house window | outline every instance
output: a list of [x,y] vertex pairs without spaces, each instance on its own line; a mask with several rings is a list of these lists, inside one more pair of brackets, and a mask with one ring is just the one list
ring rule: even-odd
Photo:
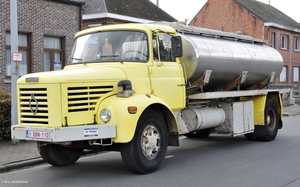
[[279,82],[287,82],[287,66],[284,66],[281,73],[279,78]]
[[293,70],[293,82],[299,82],[300,80],[300,76],[299,78],[300,72],[300,67],[294,67]]
[[289,38],[287,35],[281,35],[281,49],[287,50],[288,48],[289,40],[288,42]]
[[295,37],[295,46],[294,50],[296,51],[300,51],[300,38],[299,37]]
[[44,71],[50,71],[57,70],[61,70],[64,65],[63,56],[63,38],[57,37],[44,36]]
[[[20,62],[18,62],[19,74],[21,76],[29,73],[30,69],[30,63],[29,65],[30,59],[30,36],[29,34],[25,34],[19,33],[18,36],[18,52],[21,52],[22,54],[22,61]],[[11,52],[12,54],[11,47],[11,35],[10,33],[6,33],[6,76],[10,77],[11,75]]]
[[272,43],[272,47],[275,48],[276,48],[276,33],[272,32],[271,37]]

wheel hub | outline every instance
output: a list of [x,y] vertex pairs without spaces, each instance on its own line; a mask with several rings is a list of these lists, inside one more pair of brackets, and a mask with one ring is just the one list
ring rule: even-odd
[[154,159],[157,154],[160,148],[160,142],[161,138],[159,133],[157,129],[153,126],[149,126],[147,127],[146,127],[143,133],[142,138],[142,151],[144,155],[147,159]]
[[274,120],[275,116],[275,112],[272,110],[270,110],[267,116],[267,124],[270,131],[274,131],[276,126],[276,121]]

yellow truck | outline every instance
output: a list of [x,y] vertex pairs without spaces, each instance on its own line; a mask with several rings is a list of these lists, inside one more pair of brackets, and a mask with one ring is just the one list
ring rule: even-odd
[[19,78],[17,82],[18,124],[12,127],[12,139],[36,141],[39,153],[46,162],[54,166],[73,164],[80,158],[84,150],[105,151],[120,151],[125,166],[132,172],[144,174],[156,171],[165,157],[168,146],[179,146],[179,136],[205,138],[212,134],[221,134],[235,136],[244,135],[248,140],[271,141],[276,138],[278,130],[282,128],[283,110],[280,91],[265,88],[280,75],[283,65],[283,60],[280,54],[273,48],[266,46],[264,41],[247,36],[165,22],[143,24],[121,24],[101,26],[80,31],[75,36],[74,44],[68,64],[63,70],[28,74]]

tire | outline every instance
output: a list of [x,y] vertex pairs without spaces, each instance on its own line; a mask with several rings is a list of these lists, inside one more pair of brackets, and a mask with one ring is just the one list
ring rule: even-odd
[[247,133],[249,134],[244,134],[245,137],[249,140],[257,140],[256,135],[255,137],[255,133]]
[[210,136],[210,130],[212,129],[202,129],[204,130],[199,130],[195,132],[191,132],[187,134],[185,134],[183,135],[189,138],[206,138]]
[[191,132],[183,135],[186,136],[188,138],[196,138],[197,137],[196,132]]
[[279,120],[278,109],[275,101],[271,98],[267,98],[264,114],[265,120],[265,125],[263,126],[255,126],[255,134],[258,140],[265,141],[273,141],[276,137],[278,132],[279,126]]
[[74,164],[81,156],[83,152],[83,149],[79,149],[66,147],[56,144],[48,144],[42,147],[38,141],[38,149],[40,154],[44,161],[54,166],[61,166]]
[[196,132],[196,136],[199,138],[205,138],[209,137],[211,132],[210,133],[211,129],[203,129],[205,130],[200,130]]
[[167,149],[168,141],[167,130],[166,125],[162,117],[159,113],[154,110],[147,109],[142,115],[139,120],[137,126],[135,134],[133,138],[129,143],[121,144],[120,149],[122,158],[125,165],[130,171],[136,173],[141,174],[145,174],[153,172],[159,169],[160,164],[164,160]]

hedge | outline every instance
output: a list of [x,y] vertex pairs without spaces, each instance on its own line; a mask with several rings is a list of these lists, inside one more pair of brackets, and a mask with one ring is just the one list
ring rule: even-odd
[[0,90],[0,140],[5,139],[10,139],[11,137],[11,102],[10,98],[11,98],[10,94],[9,94],[2,90]]

